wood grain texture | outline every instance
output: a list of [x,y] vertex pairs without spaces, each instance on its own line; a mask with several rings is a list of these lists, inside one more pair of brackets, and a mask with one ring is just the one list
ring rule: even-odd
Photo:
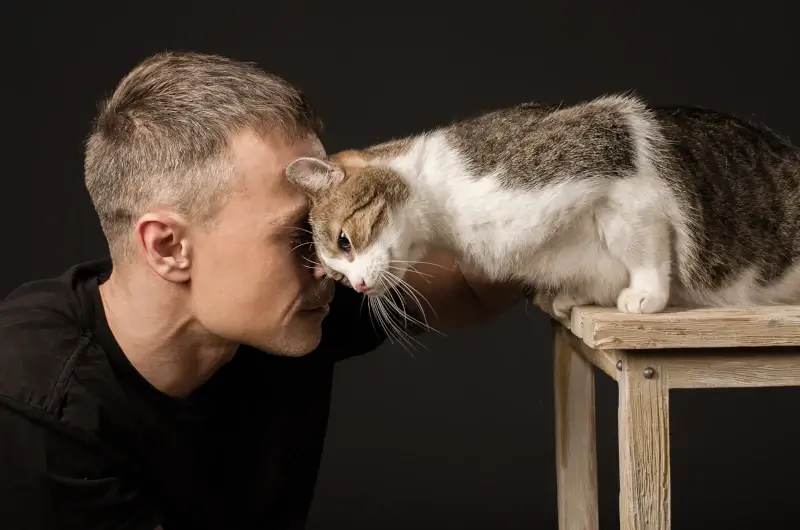
[[564,328],[562,328],[566,339],[569,343],[573,351],[579,353],[593,365],[597,367],[612,379],[616,381],[618,376],[617,362],[624,353],[617,350],[602,350],[590,348],[581,340]]
[[559,530],[597,530],[599,526],[595,426],[595,401],[594,368],[588,361],[572,349],[568,330],[558,325],[554,338],[555,354],[555,382],[557,486]]
[[[626,357],[623,361],[624,365],[618,379],[619,397],[618,419],[619,423],[620,507],[620,530],[669,530],[671,523],[671,504],[669,424],[669,393],[660,363],[655,359],[639,355]],[[648,368],[653,370],[653,378],[645,377],[644,372]]]
[[[733,388],[800,387],[800,347],[795,348],[735,348],[703,350],[656,351],[662,363],[668,387],[672,389]],[[638,355],[637,351],[625,355]]]
[[[591,498],[596,510],[596,472],[589,472],[585,452],[577,464],[573,461],[575,437],[592,439],[591,466],[595,465],[594,379],[590,377],[594,365],[618,382],[619,400],[620,530],[670,530],[671,520],[670,445],[669,434],[669,390],[684,388],[726,388],[800,386],[800,305],[750,308],[723,308],[688,310],[671,309],[654,315],[625,314],[611,308],[581,307],[573,309],[569,323],[556,323],[556,359],[559,519],[561,528],[597,528],[584,522],[587,490],[595,492]],[[591,389],[591,415],[589,420],[586,412],[588,396],[574,389],[575,384]],[[582,489],[571,482],[582,476],[587,485]],[[581,409],[576,409],[574,394],[580,395]],[[572,498],[583,499],[573,504]]]
[[627,350],[761,346],[800,346],[800,306],[783,306],[736,308],[720,308],[685,310],[671,308],[656,314],[626,314],[614,309],[589,306],[573,308],[569,327],[572,333],[583,340],[589,347],[597,349],[623,349]]

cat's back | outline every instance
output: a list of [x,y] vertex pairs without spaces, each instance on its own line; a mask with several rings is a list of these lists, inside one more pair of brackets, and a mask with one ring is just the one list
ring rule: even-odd
[[[442,131],[449,145],[458,152],[472,174],[479,177],[493,175],[499,178],[505,188],[532,188],[577,179],[600,177],[620,177],[628,175],[635,169],[637,152],[634,122],[646,108],[638,98],[622,96],[609,96],[574,105],[556,105],[529,103],[492,111],[451,124]],[[639,120],[646,128],[647,122]]]
[[505,168],[524,151],[531,149],[530,135],[536,130],[543,119],[557,110],[558,106],[535,103],[526,103],[511,107],[494,110],[458,121],[445,128],[442,132],[448,144],[455,149],[468,164],[473,173],[479,175],[493,172],[501,167]]
[[674,156],[687,162],[698,163],[700,169],[708,169],[724,174],[733,170],[737,173],[739,168],[730,164],[743,165],[742,169],[748,171],[767,170],[783,161],[794,163],[800,162],[800,150],[791,141],[759,122],[748,120],[736,115],[698,106],[664,106],[648,108],[648,112],[657,123],[660,132]]
[[671,177],[673,185],[691,196],[692,202],[710,208],[715,206],[728,208],[726,212],[736,212],[743,218],[753,219],[759,217],[752,209],[778,208],[791,217],[800,217],[800,149],[789,140],[760,123],[727,113],[701,107],[655,107],[650,110],[665,141],[661,146],[665,154],[663,171],[666,176]]

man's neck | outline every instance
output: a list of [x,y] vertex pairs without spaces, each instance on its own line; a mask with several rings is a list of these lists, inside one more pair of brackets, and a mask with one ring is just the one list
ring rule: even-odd
[[120,347],[132,365],[150,384],[163,393],[176,397],[188,396],[234,356],[237,345],[221,339],[206,331],[192,316],[187,287],[170,283],[148,271],[127,270],[119,273],[116,268],[107,281],[100,286],[100,293],[109,327]]

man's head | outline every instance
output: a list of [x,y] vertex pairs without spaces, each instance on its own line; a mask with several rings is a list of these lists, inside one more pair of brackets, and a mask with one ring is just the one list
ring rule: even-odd
[[102,107],[86,145],[85,182],[107,240],[115,269],[145,271],[166,289],[172,289],[185,298],[187,317],[215,336],[282,354],[302,355],[318,344],[324,310],[308,311],[328,303],[332,292],[311,275],[312,252],[303,228],[307,210],[305,196],[285,180],[285,167],[299,156],[325,156],[317,136],[322,126],[304,96],[288,83],[253,66],[217,56],[189,53],[160,53],[133,68]]

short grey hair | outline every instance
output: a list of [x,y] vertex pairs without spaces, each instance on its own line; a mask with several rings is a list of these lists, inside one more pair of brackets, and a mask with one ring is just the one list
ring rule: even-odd
[[131,248],[131,230],[137,219],[151,207],[158,205],[172,208],[194,221],[205,222],[213,217],[231,188],[233,169],[229,161],[229,142],[236,132],[248,130],[261,134],[276,132],[289,140],[322,133],[322,124],[308,100],[300,91],[282,79],[251,64],[215,55],[184,52],[166,52],[154,55],[140,63],[122,79],[111,96],[100,105],[99,112],[86,143],[84,170],[86,188],[97,213],[113,259],[118,262],[128,260]]

